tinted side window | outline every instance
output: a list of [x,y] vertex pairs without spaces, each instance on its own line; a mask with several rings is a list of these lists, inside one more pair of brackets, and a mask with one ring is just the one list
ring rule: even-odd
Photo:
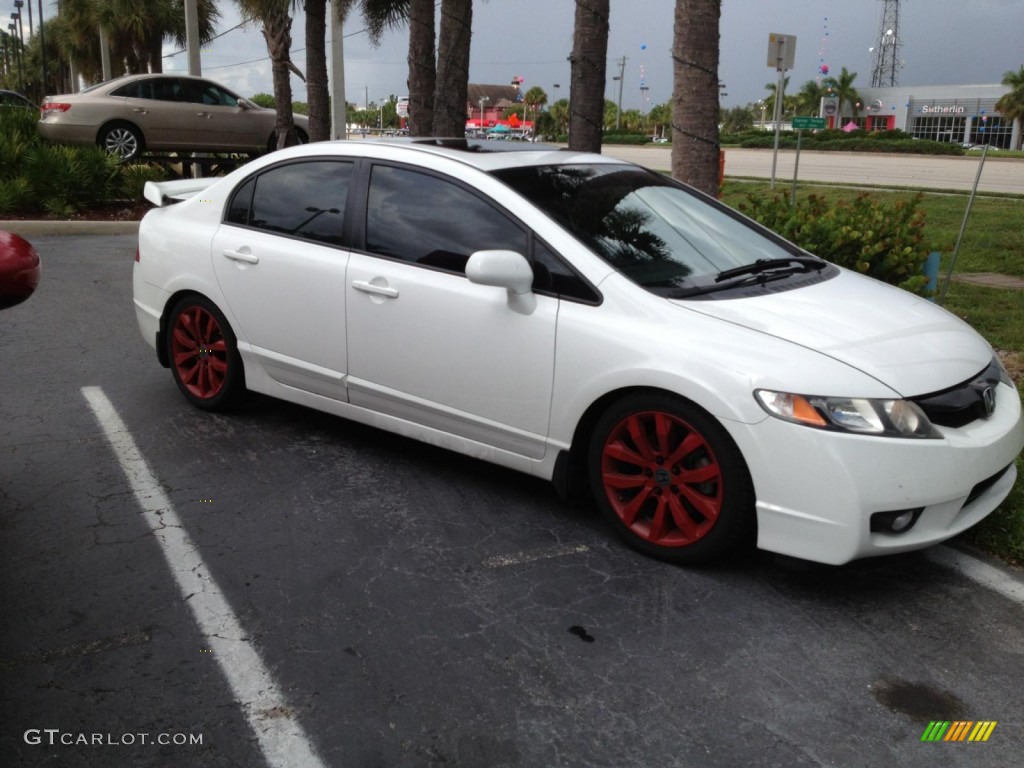
[[[228,209],[227,220],[231,223],[244,224],[268,231],[335,245],[341,245],[344,212],[353,169],[353,163],[334,161],[313,161],[290,164],[273,168],[240,186],[233,197]],[[249,204],[249,186],[255,184]]]
[[255,187],[255,178],[250,178],[236,189],[229,204],[226,218],[226,222],[234,224],[244,225],[248,225],[254,187]]
[[239,101],[237,97],[214,84],[206,81],[199,81],[187,80],[189,102],[215,106],[237,106]]
[[595,302],[600,300],[600,296],[578,275],[553,253],[549,248],[539,241],[535,239],[533,268],[535,277],[532,290],[557,295],[561,297],[576,299],[587,302]]
[[476,250],[507,249],[528,254],[527,234],[511,220],[487,202],[461,187],[430,175],[395,167],[375,166],[371,174],[366,227],[366,248],[370,252],[462,274],[469,256]]

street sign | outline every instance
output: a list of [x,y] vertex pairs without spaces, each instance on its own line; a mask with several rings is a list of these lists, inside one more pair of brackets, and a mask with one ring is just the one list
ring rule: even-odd
[[826,122],[824,118],[808,117],[797,116],[792,118],[791,125],[794,130],[817,130],[824,129]]
[[767,67],[781,71],[793,70],[795,58],[796,36],[770,32],[767,59]]

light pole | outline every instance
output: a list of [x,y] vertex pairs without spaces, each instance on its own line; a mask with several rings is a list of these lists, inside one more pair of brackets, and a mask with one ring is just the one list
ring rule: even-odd
[[479,101],[480,111],[480,121],[479,130],[484,133],[485,123],[485,116],[484,107],[485,103],[489,101],[489,97],[485,95],[481,97]]
[[42,73],[42,85],[40,91],[40,101],[45,98],[47,87],[47,64],[43,13],[42,0],[38,0],[40,23],[40,46]]
[[16,43],[16,55],[18,68],[19,90],[24,94],[23,59],[24,46],[23,35],[23,30],[20,13],[14,12],[9,15],[13,22],[9,25],[9,29],[17,36]]

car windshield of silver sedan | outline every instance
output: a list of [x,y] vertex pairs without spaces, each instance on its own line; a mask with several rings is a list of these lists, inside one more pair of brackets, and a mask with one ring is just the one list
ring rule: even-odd
[[681,298],[773,283],[798,274],[817,278],[827,263],[811,256],[723,206],[662,175],[633,166],[597,164],[524,167],[500,170],[494,174],[552,217],[607,262],[642,287],[669,298]]

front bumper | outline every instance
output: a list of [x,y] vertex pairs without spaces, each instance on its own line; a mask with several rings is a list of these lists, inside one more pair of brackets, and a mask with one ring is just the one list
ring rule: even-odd
[[[753,425],[732,424],[730,430],[748,462],[757,496],[758,546],[762,549],[829,564],[840,564],[859,558],[917,549],[941,542],[969,528],[991,513],[1008,495],[1018,474],[1013,464],[1024,445],[1024,420],[1017,390],[1000,383],[994,415],[958,429],[940,428],[944,439],[924,440],[873,437],[818,430],[769,418]],[[873,513],[924,508],[914,526],[904,533],[871,532],[869,519]]]

